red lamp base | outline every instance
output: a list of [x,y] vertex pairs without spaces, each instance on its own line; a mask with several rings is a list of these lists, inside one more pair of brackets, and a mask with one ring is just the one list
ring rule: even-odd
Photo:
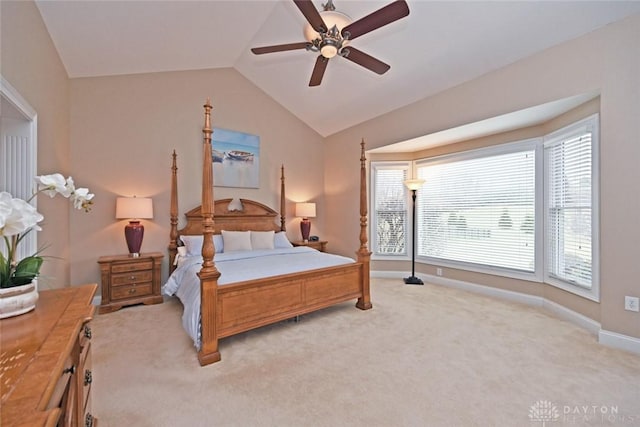
[[308,218],[303,218],[300,223],[300,227],[303,241],[308,241],[310,233],[311,225],[311,224]]
[[144,232],[144,226],[140,224],[140,221],[130,221],[128,225],[125,226],[125,236],[129,252],[132,257],[138,257],[140,254],[140,250],[143,238]]

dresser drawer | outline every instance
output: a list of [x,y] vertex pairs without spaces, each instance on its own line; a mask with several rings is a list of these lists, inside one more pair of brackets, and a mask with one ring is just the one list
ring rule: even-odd
[[79,396],[82,407],[84,412],[90,409],[90,405],[88,405],[91,387],[93,381],[92,364],[90,346],[89,344],[82,353],[80,366],[83,368],[79,374],[82,385],[81,389],[82,391]]
[[63,400],[68,391],[68,386],[69,382],[72,377],[71,371],[70,369],[73,365],[73,359],[69,356],[64,363],[64,370],[62,375],[57,382],[50,400],[47,405],[46,409],[61,408],[64,403]]
[[152,294],[152,282],[147,282],[145,283],[141,283],[129,285],[117,286],[112,289],[112,296],[111,294],[113,300],[126,299],[137,297],[147,296]]
[[87,345],[89,340],[91,340],[92,336],[92,334],[91,323],[87,322],[81,329],[78,336],[78,341],[81,348],[83,348]]
[[124,263],[114,263],[111,268],[112,273],[121,273],[134,271],[145,270],[151,270],[153,267],[153,261],[149,260],[149,261],[130,262]]
[[112,286],[118,286],[132,284],[138,284],[142,282],[152,282],[153,274],[151,270],[146,271],[137,271],[126,273],[114,274],[112,278]]

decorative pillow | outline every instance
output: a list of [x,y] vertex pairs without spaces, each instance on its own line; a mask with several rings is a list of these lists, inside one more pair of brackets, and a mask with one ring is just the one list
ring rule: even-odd
[[181,235],[180,238],[184,244],[184,246],[186,249],[186,255],[189,256],[197,255],[201,253],[202,246],[203,242],[203,235]]
[[213,240],[215,248],[215,253],[220,253],[224,252],[224,243],[222,235],[218,234],[214,234],[213,236]]
[[250,231],[231,231],[221,230],[225,252],[239,251],[252,250],[251,242]]
[[[186,256],[200,255],[201,253],[203,241],[203,235],[184,235],[179,237],[184,244],[186,251]],[[221,235],[213,235],[213,241],[215,248],[215,253],[222,253],[224,249],[223,239]]]
[[274,231],[251,231],[250,234],[251,241],[251,245],[253,250],[260,249],[274,249]]
[[289,248],[293,247],[293,246],[289,240],[286,235],[286,233],[281,231],[274,234],[274,248]]

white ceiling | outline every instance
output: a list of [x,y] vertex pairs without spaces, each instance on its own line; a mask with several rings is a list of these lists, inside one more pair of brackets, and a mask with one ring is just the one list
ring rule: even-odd
[[[408,0],[410,16],[354,40],[353,46],[391,65],[391,70],[381,76],[340,57],[331,59],[320,87],[307,87],[317,54],[300,50],[255,56],[250,51],[251,47],[304,41],[302,30],[306,20],[291,0],[175,1],[61,1],[37,0],[37,4],[70,78],[165,71],[233,67],[321,135],[327,136],[476,77],[559,43],[576,37],[640,11],[640,1],[440,1]],[[356,20],[386,5],[391,1],[334,0],[337,9]],[[322,1],[317,0],[313,2],[320,10]]]

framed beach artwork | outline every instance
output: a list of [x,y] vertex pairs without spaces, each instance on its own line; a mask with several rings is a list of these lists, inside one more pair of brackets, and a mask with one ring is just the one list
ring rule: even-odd
[[212,138],[214,183],[214,186],[225,187],[254,188],[259,188],[259,149],[260,141],[259,136],[236,131],[218,128],[214,128]]

